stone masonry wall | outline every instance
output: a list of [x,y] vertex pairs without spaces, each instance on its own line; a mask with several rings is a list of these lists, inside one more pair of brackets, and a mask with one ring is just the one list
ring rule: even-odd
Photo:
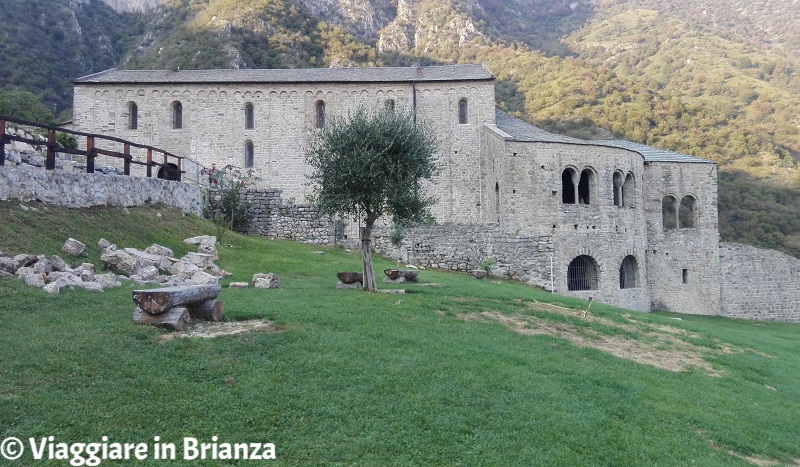
[[747,245],[731,243],[720,243],[721,294],[721,315],[734,318],[752,319],[800,323],[800,259],[772,250],[758,248]]
[[153,178],[145,178],[96,173],[91,174],[62,171],[47,171],[43,168],[26,165],[14,167],[0,166],[0,199],[5,200],[15,198],[24,202],[34,200],[50,204],[74,208],[82,208],[101,205],[124,206],[136,206],[159,203],[175,207],[187,212],[199,215],[202,213],[201,204],[201,190],[199,186]]
[[282,199],[282,189],[250,189],[242,194],[242,199],[251,205],[249,212],[252,216],[252,220],[245,230],[246,233],[271,237],[290,239],[304,243],[317,244],[334,244],[334,231],[335,223],[331,220],[320,217],[316,207],[305,204],[296,204]]
[[550,256],[553,251],[552,238],[547,236],[505,235],[497,224],[477,225],[453,224],[414,227],[406,230],[404,239],[397,248],[390,241],[391,228],[384,226],[376,227],[372,244],[376,251],[387,256],[400,259],[404,262],[426,267],[462,271],[481,269],[481,264],[487,261],[491,262],[491,275],[510,278],[548,289],[550,288]]

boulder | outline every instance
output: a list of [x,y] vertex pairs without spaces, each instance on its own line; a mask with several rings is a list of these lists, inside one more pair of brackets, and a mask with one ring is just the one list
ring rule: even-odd
[[163,256],[156,254],[152,254],[132,248],[125,248],[124,251],[134,257],[140,260],[143,265],[147,265],[151,266],[158,267],[161,263]]
[[218,251],[215,245],[209,244],[200,244],[198,247],[198,253],[206,254],[210,256],[214,260],[219,259]]
[[277,275],[273,273],[268,273],[264,274],[258,273],[253,275],[253,279],[254,287],[259,288],[281,288],[281,283]]
[[14,274],[18,268],[17,264],[18,263],[11,258],[3,256],[0,256],[0,270],[9,274]]
[[181,260],[191,263],[196,265],[202,269],[204,269],[212,263],[213,259],[211,255],[200,253],[194,253],[190,252],[181,258]]
[[17,268],[27,267],[33,264],[38,260],[37,256],[28,254],[21,254],[15,256],[13,258],[17,265]]
[[47,275],[53,271],[52,266],[50,260],[43,256],[38,256],[36,262],[32,266],[35,272],[41,274]]
[[18,269],[16,273],[17,276],[24,280],[27,285],[37,287],[42,287],[46,284],[45,277],[43,274],[35,272],[32,267],[24,267]]
[[168,271],[173,275],[179,276],[185,279],[189,279],[196,273],[201,270],[199,267],[191,263],[184,261],[179,261],[174,263]]
[[108,249],[112,245],[109,241],[104,238],[102,238],[98,241],[98,245],[101,249],[105,250]]
[[146,253],[153,255],[171,257],[175,256],[172,250],[166,247],[156,244],[154,244],[145,249]]
[[81,254],[85,250],[86,246],[81,242],[73,238],[69,238],[62,247],[62,251],[68,254],[73,256],[77,256]]
[[121,274],[129,276],[137,273],[135,272],[143,266],[141,260],[123,251],[107,251],[100,256],[101,260],[107,268]]
[[53,271],[61,272],[68,271],[69,267],[62,258],[54,254],[50,259],[51,266]]
[[184,243],[198,245],[206,244],[214,246],[217,242],[217,238],[214,236],[204,235],[193,237],[184,240]]
[[190,282],[197,285],[209,285],[218,283],[218,278],[214,276],[203,271],[198,271],[191,277]]
[[52,294],[56,294],[60,293],[60,288],[57,283],[53,282],[46,284],[43,286],[43,290],[48,293]]
[[143,280],[147,281],[156,279],[159,275],[159,270],[154,266],[148,265],[138,270],[136,275],[137,275]]

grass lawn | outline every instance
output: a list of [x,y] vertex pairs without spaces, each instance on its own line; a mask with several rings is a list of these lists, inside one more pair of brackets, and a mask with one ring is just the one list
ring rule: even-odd
[[[284,285],[281,289],[222,289],[226,321],[266,320],[272,328],[210,339],[175,337],[158,329],[132,325],[131,284],[97,294],[75,289],[51,296],[16,279],[0,279],[0,439],[54,437],[55,442],[145,442],[152,448],[143,465],[184,465],[181,448],[184,437],[219,443],[275,443],[277,465],[746,465],[757,462],[800,463],[800,326],[661,313],[645,314],[594,304],[585,319],[580,316],[587,304],[509,281],[477,280],[468,275],[428,270],[420,271],[420,285],[379,284],[379,288],[405,288],[404,295],[334,289],[337,271],[360,269],[359,252],[226,233],[221,242],[219,265],[234,274],[227,281],[248,281],[255,272],[276,272]],[[180,241],[189,236],[216,233],[213,224],[163,208],[66,210],[54,208],[23,212],[15,202],[0,202],[0,251],[54,255],[69,235],[90,245],[81,261],[99,262],[98,238],[103,237],[118,245],[144,248],[155,242],[173,248],[179,256],[192,248]],[[153,438],[178,445],[177,461],[152,460]],[[259,461],[207,460],[190,465],[262,465]],[[67,465],[67,461],[34,462],[28,452],[16,465]],[[377,259],[376,270],[394,266],[393,262]]]

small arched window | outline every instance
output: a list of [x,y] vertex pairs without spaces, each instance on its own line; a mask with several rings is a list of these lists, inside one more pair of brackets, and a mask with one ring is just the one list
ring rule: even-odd
[[562,173],[562,202],[565,204],[575,204],[577,197],[576,173],[573,169],[567,168]]
[[598,280],[597,265],[595,261],[592,257],[585,255],[581,255],[572,260],[568,267],[567,276],[568,286],[568,290],[572,291],[589,290],[598,290]]
[[466,98],[461,98],[458,103],[458,116],[459,124],[468,124],[468,103]]
[[591,204],[591,196],[590,196],[593,186],[593,175],[592,171],[588,169],[584,169],[581,173],[578,185],[578,204]]
[[325,123],[325,104],[322,100],[318,100],[315,105],[315,127],[319,129],[324,127]]
[[130,102],[128,106],[128,129],[133,130],[138,129],[138,107],[136,103]]
[[391,112],[394,112],[395,108],[395,103],[394,99],[387,99],[384,104],[385,105],[385,109]]
[[619,269],[620,285],[620,289],[634,288],[638,286],[638,264],[634,256],[629,255],[624,258]]
[[172,123],[173,129],[183,129],[182,118],[182,105],[180,101],[176,101],[172,103]]
[[682,199],[679,207],[678,222],[678,228],[695,228],[695,210],[696,202],[694,197],[686,195]]
[[245,143],[245,158],[244,164],[245,168],[252,168],[254,164],[254,146],[252,141],[248,140]]
[[677,209],[677,201],[675,197],[669,195],[662,198],[662,223],[664,229],[676,229],[678,224]]
[[624,192],[623,185],[624,187],[624,182],[622,174],[618,172],[613,173],[613,202],[614,206],[623,206]]
[[627,173],[623,186],[622,195],[622,206],[635,206],[635,181],[633,176],[631,173]]
[[254,129],[254,108],[252,103],[247,103],[244,108],[245,114],[245,129]]

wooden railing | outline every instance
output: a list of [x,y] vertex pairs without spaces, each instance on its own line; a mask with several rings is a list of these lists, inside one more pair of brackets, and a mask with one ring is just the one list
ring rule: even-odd
[[[137,143],[109,136],[87,133],[54,127],[0,115],[0,166],[5,165],[5,145],[14,141],[26,143],[31,145],[46,146],[45,170],[54,170],[56,166],[56,154],[60,153],[85,156],[86,164],[86,173],[94,173],[97,156],[105,156],[122,160],[123,175],[131,175],[131,165],[140,165],[146,167],[146,177],[153,177],[153,167],[158,167],[157,176],[164,179],[182,181],[185,161],[195,162],[189,159],[152,146]],[[13,123],[41,130],[46,136],[46,140],[42,141],[6,133],[8,123]],[[67,148],[60,145],[56,140],[57,132],[63,133],[74,136],[78,143],[78,148]],[[138,159],[131,153],[131,148],[138,148],[147,152],[143,160]],[[118,146],[121,145],[121,151],[105,149],[98,146]],[[81,138],[85,138],[85,150],[81,149]]]

